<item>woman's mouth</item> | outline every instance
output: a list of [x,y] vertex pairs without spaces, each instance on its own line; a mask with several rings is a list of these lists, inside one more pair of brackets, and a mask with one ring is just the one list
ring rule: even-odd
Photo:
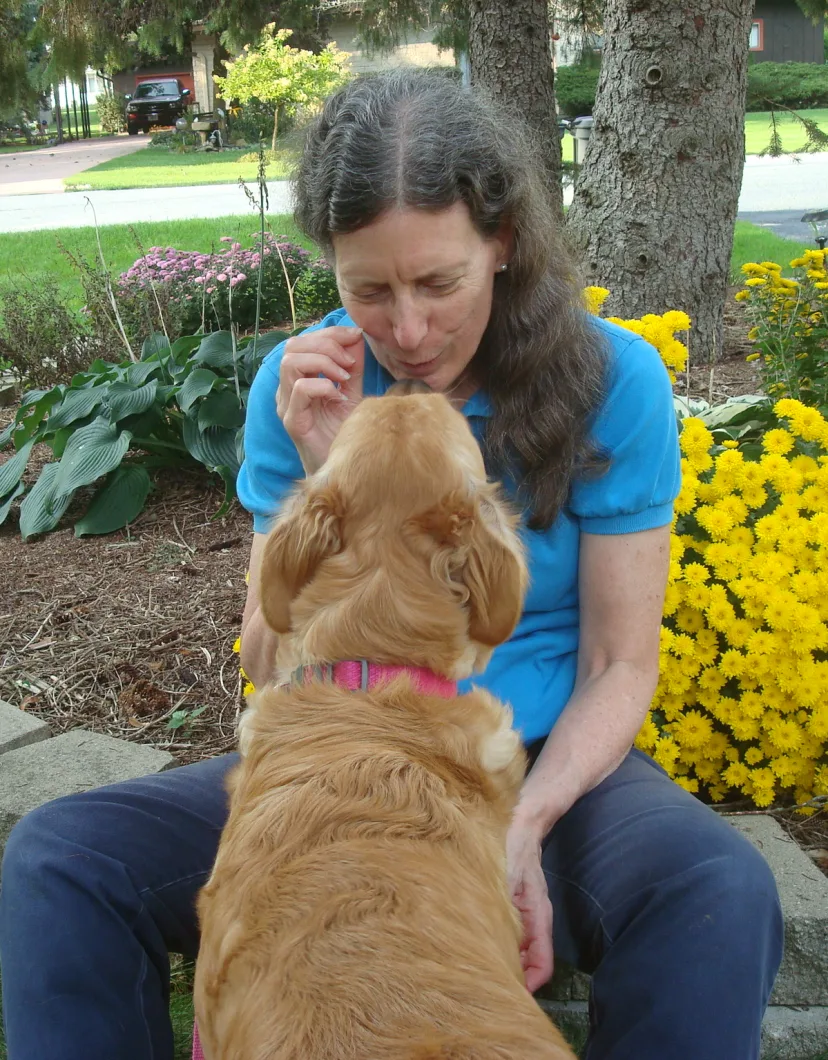
[[424,362],[420,362],[415,364],[407,362],[401,360],[398,362],[400,366],[408,376],[418,377],[422,377],[431,373],[437,365],[439,356]]

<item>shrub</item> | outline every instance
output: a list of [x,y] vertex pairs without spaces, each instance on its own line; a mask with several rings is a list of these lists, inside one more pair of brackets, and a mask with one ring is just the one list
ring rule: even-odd
[[126,121],[125,116],[127,100],[123,93],[116,93],[112,95],[100,95],[95,98],[102,132],[106,134],[116,134],[126,129]]
[[757,361],[766,391],[776,397],[792,397],[808,405],[825,409],[828,404],[828,364],[826,360],[828,341],[828,251],[808,250],[803,256],[790,262],[798,278],[783,278],[780,266],[772,262],[747,263],[741,267],[746,278],[743,289],[735,296],[745,304],[752,327],[748,337],[756,343],[756,350],[747,359]]
[[294,291],[294,299],[297,318],[303,320],[318,320],[341,305],[341,300],[336,283],[334,270],[322,259],[310,263],[297,281]]
[[682,786],[720,801],[730,792],[741,793],[763,807],[785,794],[802,803],[816,794],[828,794],[825,742],[828,738],[828,626],[828,425],[818,411],[786,398],[773,411],[787,425],[764,433],[761,457],[749,460],[734,440],[718,446],[704,424],[692,417],[682,422],[683,487],[676,505],[676,520],[662,634],[661,677],[652,710],[637,740],[638,746],[652,754]]
[[[729,793],[746,796],[761,807],[785,796],[801,803],[828,792],[828,696],[828,424],[819,411],[787,397],[771,408],[769,399],[758,396],[733,399],[717,409],[676,399],[681,412],[699,412],[680,419],[683,481],[675,512],[669,580],[665,599],[658,688],[648,717],[636,741],[684,787],[720,802]],[[669,368],[682,366],[669,331],[681,313],[622,323],[656,343]],[[587,289],[587,304],[596,312],[607,293],[602,289]],[[762,277],[779,274],[764,262]]]
[[29,282],[25,285],[5,286],[0,292],[2,299],[2,317],[0,321],[0,356],[25,383],[32,386],[46,387],[66,381],[90,362],[97,344],[85,322],[63,304],[61,291],[54,282],[39,277],[36,282]]
[[[140,361],[126,360],[116,364],[99,359],[65,385],[26,393],[13,421],[0,435],[0,448],[14,446],[14,451],[0,467],[0,524],[7,518],[13,502],[20,497],[20,531],[24,539],[54,529],[79,489],[100,483],[83,516],[75,524],[75,536],[113,532],[135,519],[142,509],[151,486],[150,471],[159,468],[202,465],[221,476],[226,486],[224,510],[235,494],[235,482],[243,451],[243,425],[250,384],[265,354],[288,336],[279,332],[236,342],[228,331],[183,338],[170,345],[162,336],[154,335],[144,344]],[[35,483],[27,491],[23,478],[34,444],[43,442],[52,449],[54,460],[44,465]]]
[[[812,108],[828,106],[828,65],[809,63],[777,63],[764,62],[751,65],[748,71],[747,111],[768,111],[773,105],[795,109]],[[555,92],[560,114],[570,117],[592,115],[600,70],[596,66],[583,66],[559,67],[555,76]]]
[[[256,144],[260,142],[270,142],[274,123],[274,107],[255,98],[239,107],[231,108],[229,116],[229,137],[232,142],[242,140],[248,144]],[[279,127],[279,136],[285,135],[295,126],[295,119],[293,115],[280,116]]]
[[154,133],[149,141],[152,146],[165,147],[182,152],[190,148],[196,148],[201,146],[202,142],[198,133],[191,131],[175,131],[164,129]]
[[[139,344],[150,332],[160,330],[159,317],[170,338],[197,332],[226,329],[232,324],[242,332],[255,324],[260,253],[258,240],[250,250],[223,236],[221,249],[208,253],[153,247],[117,279],[115,296],[128,333]],[[284,238],[265,234],[260,323],[271,327],[292,317],[286,275],[293,285],[307,266],[310,256],[306,250]],[[87,291],[88,309],[99,329],[114,329],[109,298],[100,289],[96,296],[91,289]]]
[[828,106],[828,66],[814,63],[794,62],[780,63],[763,62],[752,64],[748,70],[747,111],[765,111],[770,109],[771,104],[796,109]]
[[560,114],[570,117],[592,115],[600,71],[596,65],[559,67],[555,75],[555,95]]

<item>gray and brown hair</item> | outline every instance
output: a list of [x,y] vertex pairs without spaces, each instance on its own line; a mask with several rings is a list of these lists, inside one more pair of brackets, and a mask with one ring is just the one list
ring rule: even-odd
[[483,441],[489,473],[514,479],[533,528],[548,528],[566,503],[573,476],[605,463],[590,439],[590,421],[604,394],[607,360],[605,341],[583,307],[580,280],[563,241],[560,222],[549,196],[544,172],[525,126],[479,91],[469,89],[442,73],[400,70],[356,79],[330,97],[308,131],[304,152],[294,179],[297,225],[328,253],[335,235],[356,231],[395,206],[437,211],[464,202],[479,233],[488,238],[511,226],[514,249],[508,270],[496,276],[491,318],[471,367],[476,379],[489,395],[493,412]]

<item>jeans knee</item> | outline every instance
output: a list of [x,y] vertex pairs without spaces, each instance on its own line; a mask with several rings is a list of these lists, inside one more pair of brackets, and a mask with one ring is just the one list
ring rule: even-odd
[[68,796],[44,804],[24,815],[11,830],[2,858],[0,900],[19,884],[41,881],[59,859],[65,864],[72,859],[67,859],[64,840],[71,843],[76,839],[81,826],[83,808],[75,796]]

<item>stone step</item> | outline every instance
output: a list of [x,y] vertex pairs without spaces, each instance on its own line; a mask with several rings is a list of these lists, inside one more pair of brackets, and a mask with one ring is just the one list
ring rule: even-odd
[[[763,1027],[762,1060],[814,1060],[828,1050],[828,880],[809,858],[772,817],[762,814],[726,818],[761,851],[771,867],[778,887],[785,925],[785,952]],[[586,1039],[590,977],[560,962],[551,981],[538,996],[541,1005],[577,1044]]]
[[39,719],[28,714],[24,711],[0,699],[0,754],[46,739],[51,735],[48,725]]
[[147,746],[120,740],[81,729],[77,729],[58,736],[9,751],[0,757],[0,855],[12,828],[24,814],[50,800],[105,785],[163,771],[177,764],[172,755]]

